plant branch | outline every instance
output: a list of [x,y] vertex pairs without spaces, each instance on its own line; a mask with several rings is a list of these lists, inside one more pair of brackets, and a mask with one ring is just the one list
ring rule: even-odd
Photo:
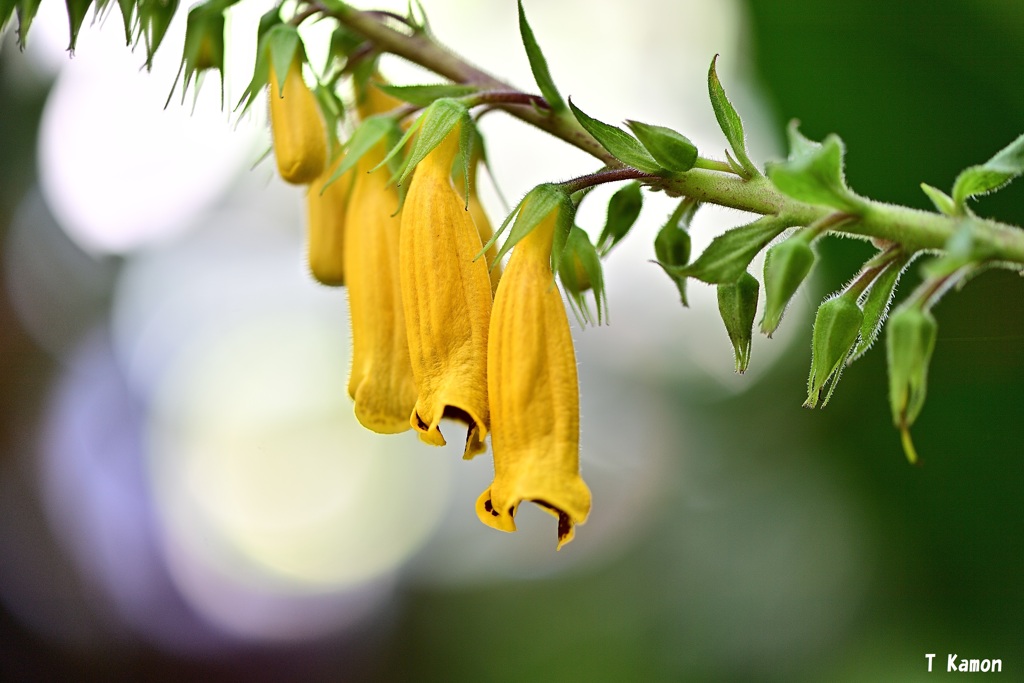
[[[977,217],[954,217],[865,199],[863,212],[831,231],[858,237],[877,238],[900,243],[910,252],[921,250],[942,250],[951,236],[967,222],[977,242],[991,249],[994,261],[1024,265],[1024,231],[1017,227]],[[650,176],[642,178],[645,183],[672,196],[688,196],[698,201],[765,215],[776,215],[795,225],[810,225],[836,212],[834,208],[800,202],[783,194],[764,176],[743,179],[730,171],[725,163],[702,159],[691,171],[666,177]],[[380,15],[359,11],[335,0],[329,7],[315,0],[308,5],[326,16],[330,16],[376,45],[378,49],[404,58],[454,82],[475,85],[486,91],[520,92],[510,85],[473,65],[438,43],[425,31],[406,33],[387,26]],[[539,108],[536,101],[499,101],[489,104],[578,148],[600,160],[610,172],[629,168],[614,157],[567,112],[556,112]]]

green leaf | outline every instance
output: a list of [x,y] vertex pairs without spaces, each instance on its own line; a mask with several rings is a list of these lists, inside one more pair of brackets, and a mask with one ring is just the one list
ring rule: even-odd
[[553,113],[557,113],[565,109],[565,103],[553,81],[545,58],[538,44],[526,18],[521,0],[518,1],[519,18],[519,26],[522,39],[535,80],[543,96]]
[[606,255],[617,243],[623,239],[635,223],[642,209],[643,199],[640,184],[635,181],[627,184],[614,193],[609,201],[606,222],[597,243],[602,256]]
[[1001,150],[984,164],[970,167],[961,172],[954,183],[952,195],[957,211],[962,214],[965,209],[966,200],[971,197],[988,193],[999,189],[1024,172],[1024,135],[1021,135],[1009,145]]
[[688,265],[691,251],[691,239],[687,230],[700,204],[690,197],[682,200],[657,235],[654,244],[657,262],[676,285],[679,292],[682,305],[687,307],[686,285],[687,277],[673,272],[673,268]]
[[776,237],[789,227],[789,223],[775,216],[766,216],[751,223],[728,231],[714,239],[693,264],[680,268],[675,268],[670,271],[682,276],[693,277],[711,284],[718,284],[734,282],[743,275],[753,258]]
[[675,172],[683,172],[691,170],[696,162],[698,152],[696,146],[685,136],[667,127],[653,125],[627,119],[626,123],[657,163],[667,170]]
[[735,366],[736,372],[743,374],[749,365],[752,341],[752,332],[759,292],[759,282],[746,271],[734,282],[719,284],[717,288],[719,311],[734,350]]
[[709,94],[716,118],[732,149],[746,177],[755,177],[761,174],[752,162],[747,154],[742,121],[726,94],[716,72],[716,62],[719,55],[715,55],[711,63],[708,76]]
[[572,103],[570,97],[569,106],[578,122],[613,156],[627,165],[647,173],[657,174],[663,170],[638,140],[619,128],[602,122],[587,115]]
[[599,255],[586,232],[574,224],[570,229],[564,248],[564,255],[560,260],[558,272],[569,301],[582,324],[595,324],[595,320],[586,298],[586,290],[593,290],[597,311],[596,324],[600,325],[606,317],[607,301],[603,278],[603,271]]
[[940,190],[932,186],[925,183],[921,183],[921,189],[928,197],[939,212],[945,215],[953,216],[957,215],[957,210],[953,199]]
[[863,208],[862,201],[848,189],[843,178],[843,144],[840,138],[834,134],[830,134],[819,147],[803,147],[801,153],[782,162],[768,164],[767,175],[776,187],[786,195],[807,203],[828,206],[852,213],[859,213]]
[[860,298],[864,316],[860,334],[860,339],[847,362],[852,363],[866,353],[877,339],[884,324],[900,278],[914,257],[904,254],[900,254],[889,262],[883,271],[872,283],[869,289]]
[[438,99],[445,98],[459,98],[478,92],[479,88],[471,85],[453,84],[413,85],[401,86],[379,83],[372,84],[385,93],[403,101],[422,107],[426,107]]

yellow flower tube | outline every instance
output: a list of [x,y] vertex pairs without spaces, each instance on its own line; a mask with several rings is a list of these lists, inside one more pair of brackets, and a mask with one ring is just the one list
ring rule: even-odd
[[344,157],[340,155],[307,189],[307,257],[310,270],[315,279],[326,285],[340,286],[345,284],[344,269],[344,250],[347,207],[355,169],[351,169],[329,185],[327,184]]
[[411,363],[419,394],[411,420],[421,439],[433,445],[446,444],[438,426],[442,416],[464,420],[469,426],[464,455],[467,459],[485,450],[484,440],[488,431],[487,372],[487,337],[491,303],[490,282],[484,260],[475,258],[482,248],[477,228],[452,184],[451,169],[459,144],[459,125],[416,166],[403,208],[400,249],[402,295],[407,325]]
[[579,397],[575,355],[566,312],[550,266],[552,240],[558,211],[553,211],[516,245],[497,291],[490,324],[488,355],[488,382],[495,475],[492,485],[478,498],[476,509],[482,522],[502,531],[515,531],[514,515],[523,500],[533,501],[558,519],[558,548],[572,540],[575,526],[585,522],[590,510],[591,494],[579,473]]
[[398,433],[408,429],[417,394],[411,366],[399,277],[399,241],[401,218],[393,215],[398,204],[398,196],[385,171],[368,172],[382,161],[387,151],[382,141],[362,157],[355,167],[356,177],[348,203],[344,266],[348,286],[352,336],[352,364],[348,390],[355,403],[355,414],[362,426],[379,433]]
[[284,83],[282,91],[275,68],[271,64],[269,90],[270,114],[274,151],[279,173],[284,180],[293,184],[305,184],[313,182],[322,172],[326,163],[326,131],[315,96],[304,82],[301,70],[302,61],[298,51],[290,64]]

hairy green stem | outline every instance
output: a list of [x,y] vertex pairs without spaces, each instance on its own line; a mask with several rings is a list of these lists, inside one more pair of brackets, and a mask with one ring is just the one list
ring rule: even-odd
[[[867,238],[878,238],[902,244],[908,252],[923,250],[942,250],[951,236],[967,223],[977,243],[991,251],[993,261],[1024,265],[1024,231],[1017,227],[977,217],[955,217],[864,199],[865,210],[854,219],[833,228],[832,232]],[[836,213],[834,208],[800,202],[783,194],[764,176],[744,179],[729,171],[726,163],[702,159],[693,170],[672,176],[643,178],[643,182],[672,196],[688,196],[698,201],[765,215],[776,215],[793,225],[809,225]],[[308,5],[335,19],[373,43],[381,50],[404,58],[454,82],[476,85],[485,90],[515,92],[512,86],[476,67],[439,44],[425,31],[403,32],[387,26],[379,15],[360,11],[338,2],[332,2],[330,8],[317,2]],[[567,111],[557,112],[541,109],[533,104],[495,101],[492,105],[594,156],[611,171],[628,168],[609,153]]]

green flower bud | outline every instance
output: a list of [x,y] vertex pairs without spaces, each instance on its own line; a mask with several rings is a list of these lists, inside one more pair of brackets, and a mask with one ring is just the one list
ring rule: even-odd
[[654,243],[655,252],[658,263],[663,267],[676,284],[683,305],[687,306],[686,287],[687,277],[673,272],[670,267],[684,266],[689,263],[691,248],[691,239],[689,233],[677,225],[675,221],[671,220],[659,232]]
[[742,373],[747,369],[750,358],[753,324],[756,311],[759,289],[759,283],[753,276],[745,272],[738,280],[732,283],[718,285],[717,291],[720,314],[734,349],[736,372]]
[[928,368],[937,337],[937,323],[931,313],[914,306],[900,308],[890,317],[887,335],[887,357],[889,377],[889,395],[894,423],[901,431],[907,458],[913,465],[917,460],[917,456],[909,437],[909,429],[922,409],[925,400]]
[[808,383],[808,396],[803,406],[814,408],[822,398],[821,394],[826,384],[830,384],[828,391],[821,403],[822,407],[826,405],[839,379],[845,362],[858,338],[863,319],[863,313],[853,296],[840,295],[825,302],[818,309],[815,320],[812,338],[812,356],[811,367]]
[[780,324],[784,312],[795,293],[812,268],[815,260],[815,255],[809,244],[801,237],[788,239],[770,248],[767,252],[764,267],[764,276],[766,303],[764,313],[760,325],[762,332],[770,337]]

